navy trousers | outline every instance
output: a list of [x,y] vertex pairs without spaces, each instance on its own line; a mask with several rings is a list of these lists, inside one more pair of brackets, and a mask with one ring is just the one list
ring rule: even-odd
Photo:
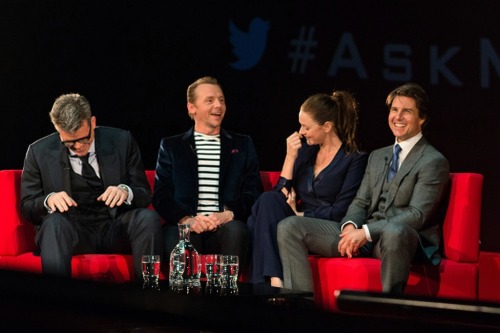
[[270,277],[278,277],[283,279],[283,271],[280,258],[277,240],[277,227],[279,222],[285,218],[291,216],[295,216],[295,213],[287,203],[285,197],[281,192],[273,191],[269,191],[263,193],[254,204],[252,208],[252,214],[248,220],[248,225],[252,233],[253,245],[252,259],[250,279],[250,283],[259,283],[264,282]]

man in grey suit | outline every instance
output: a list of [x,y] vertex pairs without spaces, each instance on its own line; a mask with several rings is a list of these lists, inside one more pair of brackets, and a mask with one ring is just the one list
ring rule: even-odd
[[146,177],[139,149],[130,132],[114,128],[96,126],[96,117],[92,115],[89,103],[86,98],[78,94],[66,94],[57,98],[50,112],[50,117],[56,131],[30,145],[25,158],[21,182],[21,211],[24,217],[36,226],[36,242],[40,251],[43,273],[58,276],[71,277],[71,259],[73,254],[96,253],[133,253],[136,279],[142,278],[141,255],[148,253],[162,254],[162,238],[159,214],[146,208],[150,203],[151,190]]
[[412,83],[408,83],[393,90],[387,97],[386,104],[389,110],[388,123],[395,137],[395,144],[373,151],[370,155],[363,179],[359,189],[344,218],[339,222],[302,217],[290,217],[280,223],[278,229],[278,241],[280,254],[284,270],[284,288],[313,291],[312,275],[308,259],[309,252],[328,257],[346,256],[350,258],[357,256],[370,256],[381,259],[381,279],[384,292],[395,294],[403,293],[407,283],[411,262],[425,260],[435,265],[439,264],[441,258],[439,253],[440,231],[439,221],[435,217],[438,206],[445,192],[449,178],[449,165],[447,159],[429,143],[422,134],[422,129],[428,117],[428,96],[421,87]]

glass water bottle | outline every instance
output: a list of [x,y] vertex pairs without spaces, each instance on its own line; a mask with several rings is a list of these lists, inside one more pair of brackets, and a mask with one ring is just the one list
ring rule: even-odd
[[170,262],[169,285],[170,290],[180,293],[197,293],[201,292],[201,285],[200,281],[201,269],[201,259],[199,254],[190,241],[190,224],[178,224],[179,236],[179,242],[173,250],[170,256]]

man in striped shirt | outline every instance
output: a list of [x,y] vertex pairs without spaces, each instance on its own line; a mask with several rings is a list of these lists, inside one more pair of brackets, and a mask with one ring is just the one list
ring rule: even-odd
[[225,98],[220,85],[216,79],[211,77],[203,77],[191,84],[187,91],[187,104],[188,114],[194,122],[194,127],[184,133],[161,139],[156,168],[156,176],[152,202],[155,209],[165,221],[163,232],[165,245],[165,258],[168,258],[179,239],[177,224],[190,224],[191,242],[200,253],[215,253],[239,255],[241,269],[245,269],[248,258],[251,237],[246,222],[254,202],[262,191],[257,155],[251,137],[224,130],[221,126],[226,110]]

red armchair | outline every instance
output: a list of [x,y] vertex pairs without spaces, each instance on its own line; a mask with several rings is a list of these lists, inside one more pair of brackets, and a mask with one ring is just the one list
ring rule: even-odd
[[[2,214],[2,220],[0,224],[0,269],[16,270],[34,273],[41,273],[41,261],[39,256],[35,256],[33,252],[36,248],[34,241],[35,234],[33,225],[22,218],[20,211],[20,186],[21,170],[0,170],[0,210]],[[133,280],[133,264],[131,255],[113,254],[87,254],[83,255],[75,255],[72,260],[72,278],[119,282]],[[147,175],[150,183],[154,182],[154,171],[148,171]]]
[[[450,173],[451,185],[449,200],[445,219],[443,223],[443,259],[440,265],[436,267],[429,265],[413,265],[405,293],[415,295],[431,296],[449,298],[477,300],[478,278],[479,243],[483,176],[475,173]],[[320,277],[320,299],[316,298],[325,310],[337,310],[334,295],[335,290],[351,290],[380,292],[382,288],[380,280],[380,260],[368,258],[318,258],[318,269]]]

